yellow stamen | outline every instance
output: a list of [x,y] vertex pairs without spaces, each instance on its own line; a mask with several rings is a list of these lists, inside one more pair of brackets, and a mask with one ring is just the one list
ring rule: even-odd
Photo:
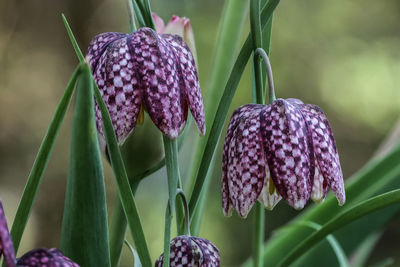
[[142,125],[144,122],[144,107],[142,103],[139,114],[137,121],[138,124]]
[[273,182],[271,176],[269,179],[269,192],[271,195],[275,193],[277,190]]

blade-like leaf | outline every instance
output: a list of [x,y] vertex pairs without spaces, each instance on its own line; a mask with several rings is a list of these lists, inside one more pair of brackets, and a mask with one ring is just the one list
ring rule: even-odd
[[61,243],[60,247],[66,256],[70,258],[81,266],[110,266],[109,245],[107,216],[104,177],[101,160],[94,114],[94,103],[93,86],[88,65],[82,65],[82,71],[77,81],[77,90],[73,124],[69,172],[67,186],[62,228]]
[[[101,113],[103,122],[103,128],[111,162],[112,167],[118,188],[120,198],[128,223],[132,235],[143,266],[148,267],[152,266],[151,260],[139,215],[137,209],[135,201],[128,179],[120,150],[119,149],[115,133],[113,127],[112,122],[107,109],[100,92],[96,84],[95,89],[95,97]],[[94,79],[93,82],[95,84]]]
[[62,97],[57,106],[56,110],[40,147],[29,176],[21,199],[15,217],[11,230],[11,234],[16,253],[18,249],[21,239],[33,205],[35,201],[37,192],[41,183],[42,178],[48,164],[49,160],[58,132],[67,110],[75,87],[75,83],[81,67],[78,66],[73,73]]
[[[326,236],[326,240],[330,245],[336,256],[338,262],[336,262],[332,262],[334,263],[336,267],[339,262],[339,267],[348,267],[349,265],[349,261],[348,263],[347,257],[340,244],[335,237],[331,234]],[[301,222],[296,222],[294,226],[305,226],[311,228],[315,230],[319,230],[323,227],[322,226],[313,222],[307,221],[299,221]]]
[[[199,201],[200,195],[215,151],[228,111],[242,74],[252,51],[252,39],[250,34],[243,45],[234,65],[230,76],[226,84],[224,92],[219,103],[209,135],[207,139],[207,142],[203,149],[201,160],[197,174],[197,176],[190,199],[189,206],[191,216],[193,216],[194,212]],[[280,0],[271,0],[263,9],[261,13],[261,25],[264,26],[271,17],[273,12],[278,4]]]
[[389,206],[400,202],[400,188],[380,195],[367,200],[340,214],[333,219],[328,222],[319,230],[315,232],[308,237],[304,240],[291,251],[287,255],[277,266],[287,266],[297,259],[301,255],[309,249],[320,241],[329,234],[335,231],[345,225],[357,219],[375,211],[385,208]]
[[[299,216],[294,221],[304,220],[313,221],[319,224],[323,224],[331,219],[341,211],[345,211],[355,205],[356,203],[375,195],[386,191],[392,189],[398,188],[398,184],[400,180],[400,168],[398,164],[400,157],[400,146],[398,146],[385,156],[373,159],[358,172],[346,181],[346,189],[347,203],[342,207],[338,206],[336,198],[331,194],[328,196],[323,204],[317,204],[313,205]],[[265,266],[274,266],[297,244],[309,235],[309,231],[305,229],[294,229],[292,228],[284,235],[273,236],[266,244],[264,252],[264,258]],[[347,252],[346,244],[334,234],[343,245],[343,247]],[[250,259],[245,266],[251,266]],[[379,225],[371,231],[377,230]],[[374,226],[373,222],[368,225]],[[392,208],[389,208],[385,211],[387,212]],[[357,242],[363,241],[359,238]],[[364,230],[368,233],[368,229]]]

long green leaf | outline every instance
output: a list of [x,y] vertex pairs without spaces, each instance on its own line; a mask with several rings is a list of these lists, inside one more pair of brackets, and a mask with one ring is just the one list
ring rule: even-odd
[[71,100],[72,95],[75,87],[75,83],[81,67],[77,67],[71,77],[67,85],[64,93],[60,101],[57,106],[56,110],[40,147],[29,176],[21,199],[15,217],[11,230],[11,234],[16,253],[17,251],[27,222],[41,182],[44,173],[48,164],[51,153],[56,140],[57,135]]
[[[348,267],[349,265],[346,254],[345,253],[340,244],[335,237],[331,234],[326,236],[326,239],[330,245],[336,256],[340,267]],[[315,230],[319,230],[323,227],[322,226],[313,222],[307,221],[299,221],[301,222],[296,222],[295,227],[297,225],[309,227]],[[333,264],[337,265],[337,261]]]
[[121,153],[119,149],[116,137],[110,116],[107,109],[100,92],[96,84],[95,89],[95,98],[101,112],[103,123],[103,128],[106,141],[110,157],[112,167],[118,188],[120,198],[128,223],[128,225],[131,231],[142,265],[148,267],[152,266],[151,260],[139,215],[137,209],[135,201],[126,172]]
[[380,195],[367,200],[344,212],[328,222],[319,230],[315,232],[303,241],[290,252],[287,255],[281,262],[278,266],[287,266],[297,259],[301,255],[329,234],[340,228],[345,225],[361,217],[373,212],[384,208],[389,206],[400,202],[400,188]]
[[[211,129],[211,124],[218,106],[218,102],[221,97],[223,92],[221,89],[225,86],[235,60],[241,39],[244,24],[248,9],[248,5],[246,1],[225,1],[223,12],[218,31],[218,37],[211,67],[209,74],[210,77],[204,95],[206,129]],[[190,176],[189,189],[193,190],[199,165],[203,150],[209,135],[209,131],[207,130],[206,136],[195,141],[195,150],[191,159],[190,166]],[[195,236],[199,233],[202,216],[210,181],[211,179],[207,177],[203,185],[203,189],[199,198],[199,202],[191,220],[191,231]],[[209,167],[213,170],[213,165]]]
[[[115,267],[119,266],[121,252],[125,238],[127,225],[127,221],[125,217],[125,213],[123,209],[122,205],[118,197],[114,202],[115,204],[110,224],[110,247],[111,267]],[[130,184],[133,195],[135,193],[139,185],[140,181],[136,180],[130,180]]]
[[90,74],[90,70],[88,65],[82,65],[83,69],[77,81],[77,92],[73,123],[69,172],[67,186],[62,228],[61,243],[60,247],[66,256],[70,258],[81,266],[110,266],[109,242],[104,177],[95,123],[93,85]]
[[[242,74],[252,51],[252,39],[250,34],[244,44],[233,67],[231,74],[228,80],[217,110],[214,119],[201,159],[201,161],[197,175],[196,181],[192,192],[189,204],[190,213],[192,217],[198,203],[205,179],[209,170],[209,167],[213,157],[228,111]],[[271,17],[273,12],[278,4],[280,0],[271,0],[263,9],[261,13],[261,25],[264,26]]]

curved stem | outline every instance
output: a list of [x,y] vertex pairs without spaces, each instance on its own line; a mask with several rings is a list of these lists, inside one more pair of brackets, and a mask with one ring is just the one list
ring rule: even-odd
[[275,94],[273,78],[272,70],[269,58],[266,52],[261,48],[257,48],[255,51],[254,55],[255,57],[255,61],[258,61],[260,57],[263,59],[264,65],[265,66],[268,79],[269,93],[269,103],[271,103],[276,99]]
[[[251,55],[252,47],[252,41],[250,35],[244,43],[233,67],[217,109],[216,113],[215,113],[212,126],[204,148],[202,154],[199,167],[197,173],[195,183],[193,187],[189,203],[189,209],[192,218],[200,198],[204,183],[207,176],[212,159],[227,115],[230,105],[231,104],[240,79],[248,60]],[[261,12],[261,25],[265,25],[271,17],[273,12],[280,1],[281,0],[270,0]]]
[[179,189],[177,191],[177,196],[179,195],[181,198],[183,203],[184,211],[184,230],[184,234],[190,236],[190,223],[189,218],[190,220],[188,204],[186,198],[185,194],[184,194],[183,190]]

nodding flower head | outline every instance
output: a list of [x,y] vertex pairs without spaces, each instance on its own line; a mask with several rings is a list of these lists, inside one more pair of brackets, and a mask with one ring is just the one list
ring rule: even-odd
[[[171,138],[176,138],[183,129],[187,119],[189,108],[201,133],[205,134],[204,109],[196,67],[191,51],[180,36],[169,34],[158,34],[150,28],[142,28],[131,34],[115,33],[104,33],[96,36],[90,43],[87,56],[96,82],[99,88],[110,114],[119,143],[122,143],[133,130],[138,121],[138,117],[142,117],[144,108],[154,123],[163,133]],[[97,128],[103,135],[101,115],[98,107],[96,107]]]
[[59,266],[66,267],[79,267],[79,265],[75,263],[65,256],[63,255],[61,251],[55,248],[47,249],[41,248],[30,251],[17,260],[17,267],[61,267]]
[[[183,235],[184,236],[179,236],[171,240],[170,245],[170,267],[177,267],[179,266],[184,267],[192,267],[196,266],[201,267],[220,267],[220,257],[218,248],[208,240],[202,238]],[[155,267],[163,267],[163,255],[161,255],[155,264]]]
[[68,258],[62,254],[62,252],[55,248],[50,249],[46,249],[42,248],[33,250],[28,252],[18,259],[15,258],[15,253],[12,241],[9,232],[6,219],[2,205],[1,199],[0,202],[0,259],[3,253],[4,257],[5,267],[61,267],[59,266],[68,267],[79,267],[79,265],[75,263]]
[[345,193],[342,173],[334,137],[325,114],[318,106],[304,103],[296,99],[278,99],[269,105],[250,104],[239,107],[233,114],[229,124],[224,146],[223,157],[222,188],[223,208],[225,215],[230,215],[234,208],[242,218],[246,216],[257,199],[267,208],[271,209],[283,198],[288,204],[296,209],[302,209],[310,197],[316,202],[320,202],[324,200],[328,187],[334,192],[340,205],[345,204]]

